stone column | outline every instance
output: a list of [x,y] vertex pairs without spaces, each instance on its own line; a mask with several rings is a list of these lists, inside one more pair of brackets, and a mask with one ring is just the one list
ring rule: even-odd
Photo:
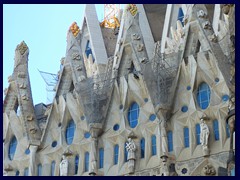
[[163,176],[169,176],[169,170],[167,165],[168,163],[167,164],[168,156],[168,143],[167,139],[166,124],[166,120],[165,117],[163,121],[162,119],[161,126],[161,140],[162,144],[161,145],[162,149],[160,157],[162,161],[161,162],[161,168],[162,172],[161,172]]
[[94,176],[97,174],[97,151],[98,141],[96,137],[92,137],[91,145],[90,158],[91,158],[90,169],[89,175]]
[[30,150],[30,155],[29,170],[29,176],[36,176],[36,160],[35,158],[36,152],[38,148],[38,146],[32,145],[31,144],[29,148]]

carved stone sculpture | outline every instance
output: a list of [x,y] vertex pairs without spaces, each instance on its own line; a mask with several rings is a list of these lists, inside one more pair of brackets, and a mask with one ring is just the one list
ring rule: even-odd
[[204,175],[209,176],[214,176],[216,174],[216,170],[215,169],[211,164],[206,164],[208,165],[204,166],[202,171]]
[[62,160],[59,167],[60,167],[60,176],[67,176],[68,174],[68,161],[65,155],[63,155],[62,158]]
[[128,143],[126,144],[126,148],[128,152],[128,158],[127,156],[128,163],[129,173],[134,173],[134,169],[136,157],[135,156],[136,146],[134,142],[131,138],[128,138]]
[[200,129],[201,127],[200,142],[203,148],[204,155],[209,155],[208,142],[210,132],[208,127],[203,118],[201,118]]

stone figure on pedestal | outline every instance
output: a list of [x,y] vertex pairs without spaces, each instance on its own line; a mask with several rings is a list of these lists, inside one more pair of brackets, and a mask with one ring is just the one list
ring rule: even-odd
[[62,158],[62,160],[60,164],[60,176],[67,176],[68,174],[68,161],[65,155],[63,155]]
[[209,155],[208,142],[210,132],[208,127],[203,118],[201,118],[200,129],[201,129],[200,140],[201,144],[203,148],[204,155]]
[[128,143],[126,144],[126,148],[128,152],[128,158],[127,156],[128,163],[129,173],[134,173],[134,169],[136,157],[135,156],[136,146],[134,142],[131,138],[128,138]]

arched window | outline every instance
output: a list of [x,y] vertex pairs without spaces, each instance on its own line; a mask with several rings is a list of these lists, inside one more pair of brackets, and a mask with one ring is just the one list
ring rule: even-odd
[[141,154],[141,158],[144,158],[145,156],[145,140],[143,137],[140,142]]
[[24,176],[28,176],[28,171],[29,171],[28,167],[24,169]]
[[37,176],[42,176],[42,165],[40,164],[38,164],[37,171]]
[[114,148],[114,165],[118,164],[118,160],[119,150],[119,145],[115,145]]
[[75,124],[73,120],[71,120],[71,122],[70,120],[66,129],[66,139],[68,146],[70,143],[71,145],[74,137],[75,129]]
[[78,172],[78,168],[79,160],[79,155],[76,155],[75,158],[75,174],[79,173]]
[[184,127],[184,141],[185,147],[189,147],[189,128],[188,127]]
[[219,129],[218,120],[214,120],[213,123],[214,136],[216,141],[220,140],[219,139]]
[[127,147],[126,149],[127,142],[125,142],[124,147],[124,161],[127,162],[127,158],[128,154]]
[[200,141],[200,135],[201,131],[200,128],[200,124],[196,124],[195,128],[196,130],[196,141],[197,145],[201,144]]
[[104,162],[104,150],[105,149],[101,148],[99,150],[99,167],[100,169],[103,168]]
[[95,59],[92,52],[90,41],[88,39],[86,46],[85,53],[87,57],[88,58],[91,53],[93,61],[94,63]]
[[88,172],[89,170],[89,152],[86,152],[85,155],[84,165],[85,167],[85,172]]
[[55,161],[52,161],[51,166],[51,176],[54,176],[55,166]]
[[197,99],[198,105],[199,105],[201,109],[205,109],[209,106],[210,100],[210,96],[211,94],[210,89],[208,85],[209,84],[203,83],[201,83],[198,88],[197,95]]
[[16,150],[17,144],[17,140],[15,136],[13,136],[10,142],[9,147],[8,156],[10,160],[13,160],[14,155]]
[[152,156],[156,155],[157,154],[156,147],[156,136],[154,135],[151,136],[152,150]]
[[131,128],[135,128],[136,127],[138,123],[139,109],[139,105],[135,102],[133,103],[132,103],[128,112],[128,118],[129,124]]
[[19,170],[17,170],[15,175],[18,176],[19,176],[20,173]]
[[228,139],[230,136],[230,131],[228,123],[226,121],[226,133]]
[[178,13],[178,19],[182,24],[182,26],[184,26],[183,19],[184,18],[184,14],[182,8],[180,6]]
[[168,143],[168,150],[169,152],[173,151],[173,144],[172,131],[168,131],[167,135]]

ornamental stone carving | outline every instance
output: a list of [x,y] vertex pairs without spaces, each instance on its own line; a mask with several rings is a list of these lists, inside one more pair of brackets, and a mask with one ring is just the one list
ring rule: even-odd
[[205,18],[206,17],[206,13],[202,10],[200,10],[197,12],[197,16],[201,18]]
[[72,55],[72,59],[75,60],[80,60],[81,58],[79,54],[77,53],[73,53]]
[[128,138],[128,142],[126,144],[126,148],[128,152],[128,158],[127,156],[128,163],[128,167],[130,175],[132,173],[134,173],[135,162],[136,158],[135,154],[136,148],[136,146],[133,140],[131,139],[133,138]]
[[206,164],[208,165],[204,166],[202,171],[204,175],[209,176],[214,176],[216,174],[216,170],[215,169],[211,164]]
[[62,159],[59,166],[60,170],[60,176],[68,176],[68,161],[65,155],[64,156],[63,154]]
[[20,50],[19,51],[22,56],[26,51],[28,48],[25,42],[23,42],[25,41],[21,42],[21,44],[17,46],[16,50]]

